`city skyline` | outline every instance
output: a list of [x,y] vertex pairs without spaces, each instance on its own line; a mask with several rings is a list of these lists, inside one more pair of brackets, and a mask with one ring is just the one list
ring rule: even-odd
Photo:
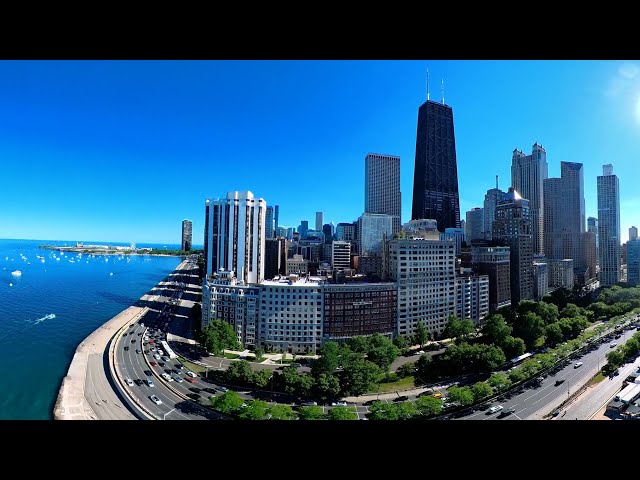
[[[288,61],[230,62],[152,61],[130,62],[102,61],[0,61],[0,96],[2,112],[0,146],[6,178],[26,179],[26,186],[10,180],[0,195],[0,238],[77,239],[124,242],[180,243],[179,221],[193,218],[194,246],[202,246],[204,227],[201,202],[221,191],[248,190],[271,206],[280,205],[279,225],[297,227],[302,219],[314,223],[314,213],[323,210],[325,223],[352,222],[362,214],[365,154],[374,151],[400,157],[400,188],[402,195],[402,224],[411,219],[415,142],[418,108],[426,99],[426,68],[431,72],[431,100],[440,101],[440,79],[444,77],[445,103],[455,110],[455,134],[461,217],[474,207],[482,207],[485,194],[499,176],[502,191],[510,186],[511,151],[516,148],[528,151],[536,141],[546,147],[550,178],[560,176],[560,161],[584,163],[585,216],[597,217],[596,179],[603,164],[614,163],[620,183],[620,241],[626,242],[629,227],[638,223],[634,213],[640,202],[632,186],[634,157],[640,143],[639,62],[615,61]],[[291,195],[288,190],[314,171],[328,195]],[[188,194],[173,195],[177,188],[166,181],[182,177],[190,185]],[[148,208],[151,197],[159,199],[158,208]],[[245,164],[258,175],[246,176]],[[215,185],[204,180],[215,177]]]

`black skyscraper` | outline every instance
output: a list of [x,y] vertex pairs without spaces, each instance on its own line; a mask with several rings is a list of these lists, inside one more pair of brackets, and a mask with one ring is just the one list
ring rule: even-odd
[[412,219],[437,219],[438,230],[443,233],[446,228],[460,228],[459,202],[456,155],[452,108],[444,104],[428,100],[419,108],[417,132],[413,197]]

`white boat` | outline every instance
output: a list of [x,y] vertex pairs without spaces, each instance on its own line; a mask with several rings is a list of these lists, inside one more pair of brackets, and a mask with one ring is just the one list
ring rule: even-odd
[[22,274],[23,273],[19,270],[16,270],[10,273],[14,276],[21,276]]
[[9,283],[9,286],[12,287],[13,285],[13,283]]
[[108,275],[113,276],[113,272],[109,272],[111,273]]

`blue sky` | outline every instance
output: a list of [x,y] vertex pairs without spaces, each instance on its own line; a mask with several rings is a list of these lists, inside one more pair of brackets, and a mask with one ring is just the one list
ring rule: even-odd
[[222,196],[229,190],[250,190],[271,205],[280,204],[280,225],[297,226],[302,218],[314,223],[316,210],[325,211],[325,221],[352,221],[362,213],[364,200],[364,156],[369,152],[400,155],[403,222],[410,220],[417,113],[426,96],[426,67],[430,69],[432,99],[440,96],[440,79],[445,78],[445,102],[454,108],[461,213],[481,204],[486,190],[493,187],[496,173],[504,190],[510,182],[511,151],[516,147],[529,154],[534,142],[542,143],[547,151],[550,177],[560,175],[560,160],[584,163],[586,216],[597,216],[596,181],[603,163],[611,163],[620,179],[622,238],[626,241],[629,226],[640,224],[640,190],[636,186],[640,146],[640,63],[619,61],[420,61],[0,61],[0,238],[52,238],[134,242],[179,243],[182,218],[193,219],[194,244],[202,244],[205,197]]

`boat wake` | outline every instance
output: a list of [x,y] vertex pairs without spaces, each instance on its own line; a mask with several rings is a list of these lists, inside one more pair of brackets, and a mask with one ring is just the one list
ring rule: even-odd
[[34,325],[36,325],[47,320],[53,319],[56,318],[56,315],[52,313],[31,321],[29,322],[33,324]]

